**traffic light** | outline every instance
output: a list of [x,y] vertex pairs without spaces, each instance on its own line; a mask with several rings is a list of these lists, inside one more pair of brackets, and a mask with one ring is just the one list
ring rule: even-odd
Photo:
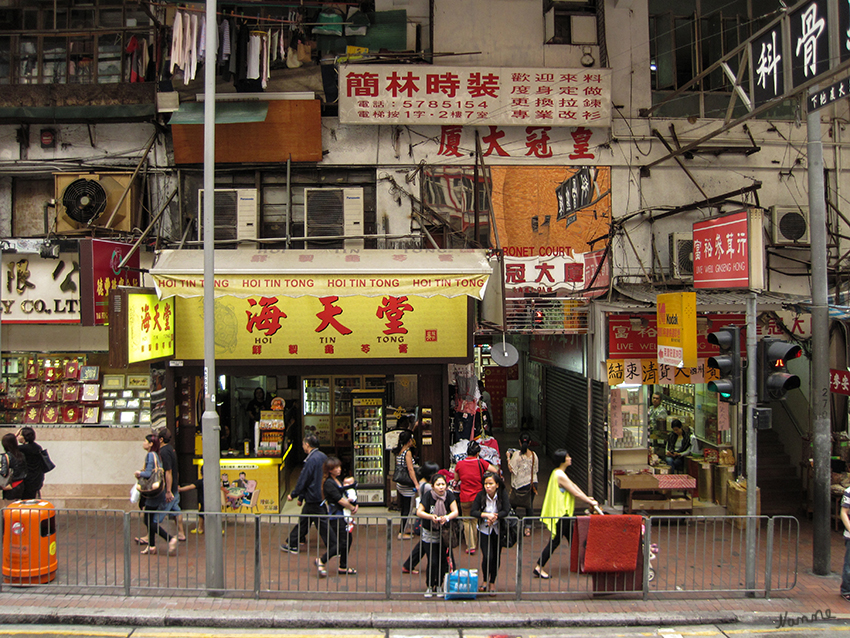
[[763,338],[758,345],[758,402],[766,402],[783,399],[787,391],[801,387],[800,378],[796,375],[788,373],[787,362],[803,355],[800,347],[782,340],[774,338]]
[[741,399],[741,375],[740,336],[740,326],[726,326],[715,332],[709,333],[707,338],[708,342],[719,347],[721,353],[707,359],[707,365],[718,370],[720,378],[708,383],[708,390],[717,392],[721,401],[731,404],[738,404]]

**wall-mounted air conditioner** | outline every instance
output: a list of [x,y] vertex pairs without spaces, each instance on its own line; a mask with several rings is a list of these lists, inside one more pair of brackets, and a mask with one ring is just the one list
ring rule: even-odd
[[809,212],[807,207],[782,207],[774,206],[770,208],[772,232],[772,244],[777,245],[794,245],[805,246],[810,244],[810,233]]
[[[349,187],[345,188],[305,188],[305,237],[316,238],[320,241],[307,242],[308,248],[364,248],[364,196],[363,189],[359,187]],[[321,240],[322,237],[337,238]],[[340,239],[343,237],[351,237],[351,239]]]
[[[259,215],[257,189],[243,188],[222,189],[216,188],[215,192],[214,215],[214,238],[216,242],[225,241],[231,242],[223,247],[236,247],[240,245],[234,240],[251,240],[259,238]],[[204,189],[198,189],[198,239],[203,242],[204,202]],[[245,247],[254,248],[253,243],[248,243]]]
[[[138,225],[138,185],[129,172],[107,172],[85,173],[74,172],[72,173],[55,173],[56,223],[56,232],[62,234],[77,231],[86,231],[93,227],[110,229],[128,232]],[[122,196],[129,185],[129,190],[122,200]]]
[[675,232],[668,235],[670,261],[670,268],[673,278],[683,280],[692,280],[694,271],[693,256],[693,234],[686,232]]

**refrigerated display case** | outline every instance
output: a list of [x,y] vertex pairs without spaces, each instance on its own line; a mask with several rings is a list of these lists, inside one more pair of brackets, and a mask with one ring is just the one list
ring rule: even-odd
[[302,381],[303,435],[313,434],[317,436],[320,446],[333,446],[333,440],[331,422],[331,406],[330,377],[304,377]]
[[351,391],[361,389],[361,377],[357,376],[350,377],[333,377],[332,385],[334,389],[333,406],[333,428],[334,446],[338,448],[350,448],[352,443],[351,396]]
[[385,453],[383,444],[385,427],[384,390],[375,388],[367,390],[351,390],[353,451],[352,456],[353,473],[358,485],[358,502],[365,505],[385,505]]

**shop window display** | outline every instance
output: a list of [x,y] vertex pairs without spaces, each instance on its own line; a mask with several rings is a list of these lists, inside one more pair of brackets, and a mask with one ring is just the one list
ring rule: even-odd
[[150,407],[149,374],[140,372],[136,374],[112,373],[92,363],[107,355],[65,353],[18,353],[3,356],[0,374],[0,423],[44,425],[57,427],[92,426],[137,427],[150,424]]

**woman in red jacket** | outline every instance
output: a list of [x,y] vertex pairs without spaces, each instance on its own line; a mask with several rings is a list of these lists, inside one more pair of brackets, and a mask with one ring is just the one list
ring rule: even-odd
[[467,457],[456,464],[455,472],[460,482],[460,502],[464,534],[467,546],[466,554],[474,554],[477,547],[477,536],[476,521],[470,519],[473,503],[476,497],[483,489],[483,477],[485,472],[499,473],[499,468],[491,464],[487,461],[479,458],[480,444],[472,440],[467,446]]

